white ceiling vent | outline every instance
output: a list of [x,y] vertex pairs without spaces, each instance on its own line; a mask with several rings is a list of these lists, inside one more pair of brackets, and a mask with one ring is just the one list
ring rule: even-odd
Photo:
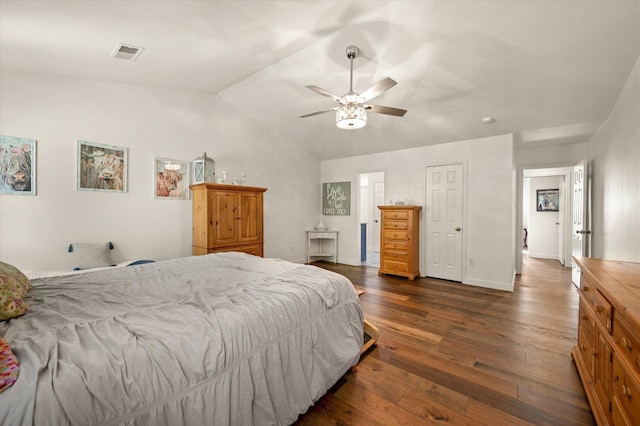
[[135,61],[142,52],[144,48],[128,44],[118,43],[115,48],[111,54],[111,57],[116,58],[132,61]]

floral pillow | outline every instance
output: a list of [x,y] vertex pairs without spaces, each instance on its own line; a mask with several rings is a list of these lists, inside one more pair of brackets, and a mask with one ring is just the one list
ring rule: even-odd
[[0,321],[6,320],[23,315],[28,311],[28,306],[24,300],[28,292],[32,287],[31,283],[27,277],[15,267],[4,262],[0,262]]
[[2,338],[0,338],[0,393],[4,391],[7,388],[14,384],[17,379],[19,371],[19,364],[17,359],[10,348],[8,343]]

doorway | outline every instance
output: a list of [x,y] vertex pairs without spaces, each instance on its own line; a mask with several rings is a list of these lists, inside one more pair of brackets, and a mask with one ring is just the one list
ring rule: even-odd
[[376,206],[384,205],[385,183],[385,176],[384,172],[372,172],[370,173],[360,173],[359,178],[360,198],[359,209],[361,260],[361,265],[378,268],[380,265],[380,211]]
[[[521,167],[519,173],[519,199],[517,217],[518,227],[516,247],[516,272],[521,275],[523,257],[527,257],[557,260],[562,266],[571,267],[572,213],[572,180],[573,166],[552,166],[550,167]],[[558,203],[557,210],[543,211],[537,209],[537,196],[538,192],[546,189],[558,191]]]

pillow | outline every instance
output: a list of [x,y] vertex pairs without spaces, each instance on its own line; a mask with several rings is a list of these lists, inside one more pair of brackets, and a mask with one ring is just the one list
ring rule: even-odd
[[74,261],[74,270],[78,270],[85,269],[112,266],[110,255],[110,249],[114,248],[110,241],[106,243],[74,243],[70,245],[68,251],[72,254]]
[[28,311],[28,307],[24,299],[29,291],[32,287],[31,283],[27,277],[15,267],[4,262],[0,262],[0,321],[6,320],[23,315]]
[[0,393],[15,383],[17,379],[19,371],[19,364],[17,359],[11,350],[8,343],[2,338],[0,338]]

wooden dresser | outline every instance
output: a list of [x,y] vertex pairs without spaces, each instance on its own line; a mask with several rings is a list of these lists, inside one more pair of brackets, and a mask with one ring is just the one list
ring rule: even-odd
[[268,189],[255,187],[208,183],[190,185],[193,192],[193,226],[192,249],[193,256],[216,252],[229,251],[239,251],[258,256],[263,256],[263,194]]
[[377,206],[381,211],[381,225],[380,254],[381,252],[379,275],[390,274],[404,276],[412,280],[419,276],[419,223],[421,206],[406,205],[404,206]]
[[588,397],[594,415],[599,425],[640,425],[640,263],[632,263],[577,257],[575,259],[582,273],[579,291],[580,296],[578,334],[578,343],[571,351]]

